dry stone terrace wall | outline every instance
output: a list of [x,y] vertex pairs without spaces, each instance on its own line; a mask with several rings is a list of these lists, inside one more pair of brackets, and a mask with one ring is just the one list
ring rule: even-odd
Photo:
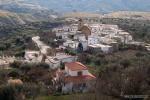
[[20,61],[24,61],[24,59],[20,57],[8,56],[0,56],[0,69],[8,69],[9,68],[9,64],[12,63],[17,60],[18,61],[19,60]]

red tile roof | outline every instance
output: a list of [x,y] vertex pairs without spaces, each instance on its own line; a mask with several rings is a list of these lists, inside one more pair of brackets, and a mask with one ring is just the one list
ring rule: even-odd
[[69,68],[67,69],[73,70],[71,71],[83,70],[87,70],[88,68],[86,66],[79,62],[73,62],[69,63],[66,63],[65,66]]
[[69,76],[65,77],[65,82],[66,82],[69,83],[67,82],[78,83],[83,83],[87,81],[94,80],[96,77],[91,74],[87,75],[79,76]]

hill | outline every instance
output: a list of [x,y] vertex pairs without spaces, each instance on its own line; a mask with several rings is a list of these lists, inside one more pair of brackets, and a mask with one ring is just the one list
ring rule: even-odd
[[57,17],[55,12],[53,10],[49,10],[45,8],[40,6],[27,3],[23,2],[24,1],[8,0],[0,0],[0,25],[11,24],[24,24],[28,22],[46,21],[49,21],[55,19]]
[[73,13],[68,13],[64,14],[63,18],[64,17],[82,17],[80,18],[87,17],[102,17],[104,15],[94,13],[82,12],[71,12]]
[[0,25],[5,25],[9,24],[12,25],[21,24],[25,24],[31,22],[35,22],[46,21],[50,21],[54,19],[52,15],[48,14],[43,15],[45,14],[38,14],[24,13],[16,13],[3,10],[0,10]]
[[29,2],[35,4],[37,4],[43,7],[45,7],[50,9],[54,9],[56,11],[61,12],[59,13],[66,12],[71,12],[75,10],[81,12],[92,12],[105,13],[109,13],[115,11],[150,11],[150,0],[24,0],[25,2]]
[[119,12],[115,12],[104,14],[97,13],[83,12],[77,12],[65,13],[63,17],[79,17],[83,18],[84,17],[89,17],[87,18],[91,17],[104,18],[121,18],[125,19],[123,18],[128,19],[137,19],[150,20],[150,12],[145,12],[131,11],[117,11]]
[[103,17],[114,18],[133,18],[142,19],[146,19],[150,20],[150,12],[144,12],[130,11],[118,11],[120,12],[115,12],[103,15],[105,16]]
[[[0,25],[4,25],[11,24],[15,25],[16,24],[25,24],[25,20],[24,22],[25,19],[21,18],[22,17],[18,15],[18,14],[6,11],[4,11],[0,10]],[[28,18],[30,19],[29,16]]]

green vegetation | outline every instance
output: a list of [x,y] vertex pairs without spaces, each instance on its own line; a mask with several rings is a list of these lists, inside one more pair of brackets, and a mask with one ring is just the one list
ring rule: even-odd
[[[150,70],[150,52],[146,51],[139,46],[120,45],[119,51],[111,54],[104,54],[100,52],[95,54],[87,52],[85,53],[79,53],[78,56],[79,56],[78,60],[83,63],[89,66],[90,72],[97,76],[96,87],[94,93],[88,94],[82,94],[66,95],[54,96],[57,92],[52,84],[53,70],[49,70],[49,66],[44,63],[34,64],[24,63],[16,61],[9,66],[13,69],[0,69],[0,97],[8,97],[8,100],[15,100],[15,97],[18,92],[14,92],[18,88],[10,87],[6,84],[8,79],[11,77],[14,79],[21,79],[24,83],[22,89],[21,87],[21,91],[27,99],[36,100],[99,100],[100,97],[103,100],[120,100],[120,95],[150,95],[150,74],[149,76]],[[42,40],[46,43],[53,47],[57,47],[56,46],[63,41],[54,42],[54,37],[56,37],[51,30],[52,26],[56,26],[62,23],[52,23],[45,22],[41,23],[31,23],[27,25],[19,26],[4,26],[0,27],[1,36],[0,43],[0,56],[3,53],[9,55],[14,55],[20,57],[24,56],[25,49],[33,49],[33,50],[37,49],[32,42],[31,37],[35,35],[40,35]],[[139,21],[131,19],[102,19],[101,21],[102,23],[117,24],[123,29],[130,32],[134,37],[137,40],[148,42],[150,43],[149,38],[150,38],[149,33],[150,21],[139,20]],[[75,56],[76,53],[72,51],[65,51]]]
[[35,99],[37,100],[92,100],[92,97],[94,100],[95,95],[92,93],[86,93],[84,94],[73,94],[67,95],[55,96],[51,96],[39,97]]
[[[25,25],[19,25],[9,26],[11,25],[0,26],[0,55],[5,54],[9,55],[13,55],[21,57],[24,56],[25,47],[27,49],[37,49],[32,42],[31,37],[35,35],[39,35],[41,36],[41,40],[44,40],[44,42],[53,47],[58,47],[59,44],[62,44],[63,41],[59,41],[55,42],[54,39],[56,37],[54,33],[50,32],[52,28],[63,24],[62,20],[58,21],[48,22],[41,22],[29,23]],[[101,23],[111,24],[115,24],[119,25],[119,27],[126,31],[130,32],[133,36],[135,40],[142,41],[144,41],[150,43],[150,25],[150,21],[144,20],[126,19],[117,19],[105,18],[100,20]]]
[[120,99],[113,98],[109,96],[105,97],[107,96],[102,96],[101,94],[101,97],[100,95],[98,99],[94,98],[97,96],[93,93],[86,93],[82,94],[72,94],[68,95],[54,96],[48,96],[42,97],[38,97],[34,100],[118,100]]
[[[141,49],[144,47],[138,46],[124,45],[120,45],[119,51],[114,53],[108,54],[103,54],[102,52],[96,53],[92,53],[86,52],[78,55],[78,57],[79,55],[78,60],[81,62],[91,67],[97,68],[100,69],[98,68],[102,69],[101,68],[114,65],[115,67],[115,65],[119,66],[118,65],[125,68],[125,67],[134,66],[131,64],[137,64],[138,61],[136,60],[138,59],[137,54],[141,53],[142,54],[143,54],[145,58],[143,59],[149,59],[150,53],[144,49]],[[144,65],[144,62],[143,63]]]
[[[0,55],[4,54],[7,55],[14,55],[18,57],[22,57],[24,56],[25,48],[29,47],[28,45],[30,45],[30,47],[34,48],[35,48],[33,44],[32,43],[31,36],[35,35],[35,33],[36,35],[38,31],[34,29],[28,29],[22,26],[23,27],[17,26],[3,26],[3,28],[1,27],[0,33],[1,31],[0,48],[1,53]],[[4,30],[8,30],[7,31],[6,33],[3,29],[6,27],[8,28]]]
[[[7,98],[7,94],[9,96],[15,97],[16,93],[16,91],[14,94],[8,93],[5,94],[5,91],[9,92],[14,91],[18,88],[14,87],[10,90],[5,90],[10,87],[9,86],[7,83],[7,80],[11,78],[10,77],[13,79],[21,79],[23,81],[23,85],[21,91],[25,96],[27,98],[35,98],[35,97],[40,95],[44,96],[50,94],[48,93],[53,93],[54,89],[53,85],[52,84],[52,76],[54,72],[53,70],[49,70],[49,65],[48,65],[44,63],[24,63],[16,61],[14,63],[10,64],[11,69],[7,70],[8,69],[1,69],[0,72],[0,88],[5,89],[1,91],[0,92],[0,98],[3,95],[4,98]],[[11,100],[9,98],[5,100]],[[14,100],[16,100],[15,98]]]
[[77,51],[73,50],[69,50],[69,48],[67,48],[66,50],[65,48],[65,53],[69,54],[70,55],[75,56],[77,53]]
[[97,75],[96,91],[95,93],[97,98],[101,98],[101,96],[106,96],[106,97],[110,96],[111,98],[115,98],[120,100],[121,97],[119,96],[124,95],[148,95],[150,94],[149,89],[150,91],[150,81],[149,77],[150,61],[149,63],[150,57],[150,52],[143,50],[142,50],[135,48],[133,48],[134,47],[126,49],[128,48],[123,49],[123,48],[119,51],[112,54],[109,54],[105,55],[101,53],[94,54],[86,53],[80,55],[79,57],[79,61],[83,62],[83,63],[91,66],[95,68],[93,68],[89,67],[91,72]]
[[64,95],[66,96],[53,96],[41,97],[35,99],[38,100],[71,100],[70,96],[71,97],[71,95],[69,96]]
[[[23,57],[24,55],[25,49],[36,50],[39,48],[35,47],[34,43],[32,41],[32,37],[36,35],[38,35],[43,36],[39,34],[42,34],[47,33],[52,34],[51,31],[52,28],[57,26],[63,23],[61,22],[57,22],[57,21],[55,22],[41,22],[29,23],[25,25],[19,25],[9,26],[11,25],[0,26],[0,57],[2,54],[9,55],[15,55],[17,57]],[[43,38],[45,36],[44,34]],[[53,40],[53,37],[52,38]]]
[[52,47],[57,47],[58,46],[56,42],[54,40],[56,37],[55,33],[52,32],[52,30],[48,32],[44,32],[39,34],[41,41],[42,41],[48,45]]

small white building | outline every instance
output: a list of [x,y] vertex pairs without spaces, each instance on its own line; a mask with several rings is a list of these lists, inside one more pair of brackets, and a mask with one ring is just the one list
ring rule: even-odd
[[63,39],[64,40],[68,39],[68,37],[69,33],[67,32],[58,32],[57,31],[56,36],[58,39]]
[[88,45],[91,45],[101,43],[99,41],[99,37],[95,36],[89,36],[88,39]]
[[25,57],[24,55],[25,61],[30,62],[39,62],[38,59],[38,58],[40,54],[40,52],[38,51],[32,51],[26,50],[25,53]]
[[78,24],[73,24],[69,26],[66,25],[58,27],[53,29],[53,32],[59,33],[62,32],[77,32],[78,30]]
[[79,42],[77,41],[68,40],[62,44],[64,45],[62,46],[68,47],[74,50],[76,50],[78,46]]
[[83,39],[84,40],[76,41],[68,40],[65,42],[64,42],[63,46],[67,48],[68,47],[72,49],[73,50],[77,50],[79,46],[80,42],[82,44],[83,50],[84,51],[86,51],[88,46],[88,44],[87,40]]
[[70,27],[70,32],[72,32],[76,33],[78,30],[78,24],[72,24]]
[[112,46],[100,44],[94,44],[92,45],[88,45],[88,50],[92,52],[100,52],[101,51],[105,53],[111,53],[113,50]]
[[74,35],[74,39],[76,40],[80,40],[78,41],[82,40],[86,40],[86,38],[84,34],[83,34],[79,31],[78,33]]
[[118,26],[117,25],[103,24],[89,24],[88,27],[90,28],[91,32],[91,34],[103,34],[108,35],[109,33],[109,35],[113,34],[117,34]]
[[66,63],[73,62],[77,60],[77,57],[76,56],[72,56],[64,53],[58,53],[54,56],[48,56],[45,62],[49,64],[52,69],[54,69],[60,67],[61,63]]
[[133,41],[133,39],[131,35],[129,34],[131,33],[125,32],[119,32],[118,37],[119,35],[122,43],[126,43],[127,44],[129,42]]
[[89,26],[91,30],[91,33],[99,33],[101,30],[100,24],[90,24]]

